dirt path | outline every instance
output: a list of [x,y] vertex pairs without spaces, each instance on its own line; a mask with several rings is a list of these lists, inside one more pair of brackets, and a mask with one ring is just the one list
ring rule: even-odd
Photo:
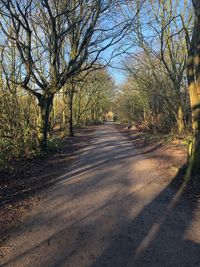
[[66,169],[66,174],[60,177],[60,182],[46,190],[44,194],[44,199],[39,206],[35,208],[29,217],[4,243],[1,249],[2,255],[0,259],[2,266],[32,266],[39,266],[100,267],[104,266],[111,267],[147,266],[158,267],[173,267],[177,266],[186,267],[200,266],[200,206],[196,203],[188,203],[182,197],[182,187],[176,189],[171,187],[172,180],[167,173],[146,154],[142,154],[132,145],[131,141],[121,134],[111,125],[105,125],[99,127],[90,146],[81,150],[78,158],[71,167]]

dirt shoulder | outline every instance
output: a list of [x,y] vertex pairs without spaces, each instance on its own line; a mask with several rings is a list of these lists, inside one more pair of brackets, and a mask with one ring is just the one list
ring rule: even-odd
[[119,131],[133,141],[133,143],[139,150],[140,148],[141,153],[146,153],[155,158],[155,156],[158,156],[158,159],[165,161],[165,158],[169,163],[173,163],[174,167],[177,167],[178,169],[183,166],[186,162],[187,156],[187,149],[186,147],[181,140],[174,140],[167,143],[163,141],[166,139],[159,138],[153,135],[148,135],[144,132],[140,130],[136,129],[132,130],[127,130],[121,125],[116,125],[117,130]]
[[[184,176],[186,168],[187,156],[187,148],[186,144],[184,144],[182,139],[176,139],[166,142],[166,139],[158,136],[154,136],[137,129],[131,130],[126,130],[124,126],[120,125],[115,125],[116,129],[133,141],[134,146],[138,148],[141,154],[145,154],[154,161],[157,165],[159,169],[161,169],[168,174],[167,176],[171,177],[172,181],[171,185],[176,188],[180,187],[184,182]],[[183,194],[185,198],[189,199],[192,201],[200,200],[200,186],[199,177],[195,177],[191,179],[185,187]]]
[[37,206],[41,198],[40,194],[42,190],[56,183],[55,177],[62,175],[64,169],[71,164],[76,157],[79,150],[89,144],[95,127],[89,127],[76,130],[76,136],[72,138],[66,138],[63,142],[62,147],[55,149],[43,156],[37,157],[37,158],[18,160],[11,162],[11,171],[3,170],[0,171],[0,230],[1,228],[0,237],[4,236],[12,228],[18,225],[30,212],[33,207]]

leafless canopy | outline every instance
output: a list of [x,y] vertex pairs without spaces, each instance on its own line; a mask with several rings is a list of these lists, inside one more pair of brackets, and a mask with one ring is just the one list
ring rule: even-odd
[[14,45],[17,51],[17,61],[16,68],[21,68],[22,74],[18,82],[26,89],[38,97],[42,91],[48,94],[53,94],[60,90],[70,77],[83,71],[90,68],[100,58],[102,53],[109,47],[119,42],[125,34],[131,22],[123,22],[117,12],[121,1],[105,0],[95,0],[91,1],[83,0],[5,0],[0,0],[0,13],[2,17],[0,24],[1,28],[2,46],[4,47],[2,55],[4,59],[9,46]]

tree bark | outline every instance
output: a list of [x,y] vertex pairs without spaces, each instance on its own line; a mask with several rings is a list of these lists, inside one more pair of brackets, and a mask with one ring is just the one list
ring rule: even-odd
[[40,110],[41,114],[41,137],[40,146],[42,151],[45,151],[47,147],[47,140],[49,128],[50,127],[49,116],[52,108],[53,102],[53,95],[52,95],[45,97],[43,96],[39,101]]
[[185,178],[187,180],[193,176],[197,176],[200,172],[200,7],[198,1],[194,1],[195,19],[192,38],[188,55],[187,74],[189,90],[190,100],[192,112],[192,122],[193,130],[194,134],[192,143],[189,145],[188,162],[187,170]]
[[181,103],[178,108],[177,120],[178,132],[180,134],[182,134],[183,133],[185,129],[184,114],[183,109]]

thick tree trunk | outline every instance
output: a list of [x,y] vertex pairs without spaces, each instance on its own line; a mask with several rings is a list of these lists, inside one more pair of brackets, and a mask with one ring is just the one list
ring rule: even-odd
[[[194,134],[193,139],[189,144],[188,153],[188,164],[186,176],[186,180],[188,180],[191,176],[195,176],[199,174],[200,174],[200,99],[198,95],[196,93],[198,89],[195,89],[198,86],[194,84],[189,86],[189,90],[191,103],[192,109],[192,122],[193,130]],[[195,88],[191,88],[194,86]]]
[[194,135],[193,140],[189,146],[187,171],[185,179],[188,180],[192,176],[196,176],[200,174],[200,4],[198,0],[194,0],[195,20],[193,32],[190,48],[188,55],[187,75],[188,79],[189,90],[190,100],[192,112],[192,123]]
[[200,174],[200,135],[198,134],[189,145],[188,152],[188,165],[186,175],[186,180],[190,179],[191,176],[196,176]]
[[53,100],[53,95],[51,95],[47,97],[42,97],[39,102],[40,109],[41,115],[41,138],[40,142],[41,150],[45,151],[47,147],[47,140],[49,128],[50,127],[49,116],[52,108]]
[[69,113],[70,111],[69,118],[69,136],[72,137],[74,136],[73,123],[73,103],[74,91],[72,90],[69,94]]

